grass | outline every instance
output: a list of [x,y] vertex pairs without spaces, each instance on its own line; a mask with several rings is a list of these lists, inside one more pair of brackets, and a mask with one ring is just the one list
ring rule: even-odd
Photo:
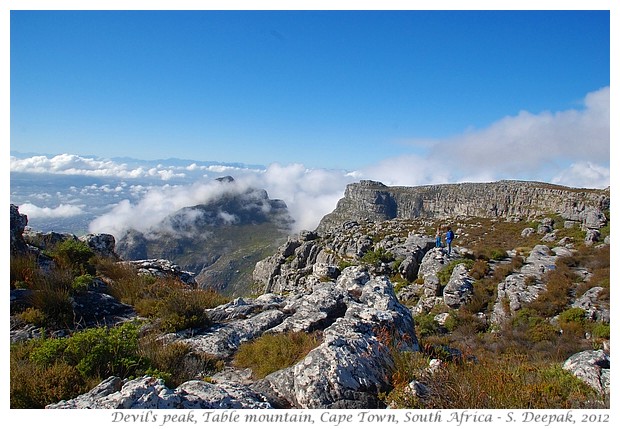
[[241,368],[248,368],[252,369],[252,374],[255,379],[262,379],[267,375],[276,371],[293,365],[306,356],[309,352],[320,344],[320,337],[318,333],[309,334],[304,332],[290,332],[281,334],[266,334],[253,341],[241,344],[233,360],[234,365]]
[[[568,372],[564,371],[559,363],[539,362],[531,362],[528,356],[519,354],[500,356],[480,356],[477,362],[467,361],[444,362],[436,372],[423,371],[428,361],[419,353],[400,356],[396,359],[397,367],[393,377],[394,388],[384,399],[392,408],[408,408],[419,409],[438,408],[443,409],[456,407],[466,409],[515,409],[542,408],[563,409],[591,407],[595,402],[597,396],[591,388]],[[428,387],[429,394],[423,397],[412,395],[407,388],[408,382],[414,379]]]

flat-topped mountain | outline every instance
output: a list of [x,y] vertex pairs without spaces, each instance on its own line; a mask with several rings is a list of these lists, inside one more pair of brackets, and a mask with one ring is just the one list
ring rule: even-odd
[[339,226],[348,221],[355,220],[382,221],[396,218],[409,219],[425,218],[436,219],[464,216],[471,217],[493,218],[498,217],[527,219],[550,214],[558,214],[565,219],[585,223],[588,228],[598,228],[606,222],[604,211],[609,210],[610,202],[610,190],[578,189],[537,182],[519,181],[501,181],[489,183],[469,183],[430,185],[409,187],[397,186],[390,187],[375,181],[364,180],[347,186],[344,197],[339,201],[335,210],[323,218],[316,231],[324,232]]

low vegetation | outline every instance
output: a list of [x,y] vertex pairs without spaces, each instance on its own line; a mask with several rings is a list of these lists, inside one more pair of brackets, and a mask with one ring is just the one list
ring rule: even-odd
[[[532,361],[531,357],[523,354],[493,355],[478,355],[476,361],[460,360],[445,362],[434,371],[428,371],[429,359],[419,353],[400,355],[397,360],[398,365],[393,377],[394,388],[384,399],[392,408],[416,408],[510,409],[549,408],[555,409],[593,407],[597,398],[595,392],[588,386],[563,369],[556,363]],[[425,395],[413,395],[408,383],[413,379],[426,386]]]
[[253,377],[260,379],[271,373],[288,367],[299,361],[320,344],[320,335],[317,333],[310,334],[303,332],[291,332],[280,334],[266,334],[253,341],[241,344],[234,358],[234,365],[241,368],[251,368]]
[[[74,397],[89,390],[104,379],[112,375],[131,378],[148,374],[163,378],[169,386],[173,387],[200,374],[207,376],[222,368],[222,362],[207,355],[191,353],[192,358],[188,359],[189,348],[181,344],[165,344],[158,340],[162,333],[209,326],[204,310],[225,303],[228,299],[213,291],[190,289],[178,280],[171,278],[157,278],[141,275],[132,267],[95,256],[87,246],[80,242],[69,240],[46,250],[49,268],[41,268],[34,257],[29,255],[11,257],[11,287],[30,290],[30,297],[14,315],[17,323],[30,324],[40,328],[41,337],[25,342],[11,344],[10,354],[11,408],[42,408],[47,404]],[[57,336],[56,330],[81,328],[76,324],[72,301],[75,297],[86,292],[98,279],[105,279],[110,293],[122,302],[133,306],[146,323],[140,325],[129,322],[112,328],[101,327],[77,330],[69,336]]]

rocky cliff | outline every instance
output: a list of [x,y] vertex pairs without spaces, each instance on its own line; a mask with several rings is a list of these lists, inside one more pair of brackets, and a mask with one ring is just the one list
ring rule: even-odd
[[468,183],[435,185],[408,187],[389,187],[379,182],[364,180],[347,186],[344,197],[339,201],[335,210],[322,219],[317,229],[320,232],[326,232],[351,220],[361,220],[378,221],[397,218],[410,219],[424,218],[429,219],[454,218],[460,216],[490,218],[512,218],[527,219],[552,214],[557,214],[568,220],[579,222],[590,228],[598,228],[605,223],[605,211],[610,209],[610,190],[577,189],[537,182],[505,181],[490,183]]

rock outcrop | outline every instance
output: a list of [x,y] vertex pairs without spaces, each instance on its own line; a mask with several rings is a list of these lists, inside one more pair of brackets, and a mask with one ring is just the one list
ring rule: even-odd
[[607,353],[602,350],[587,350],[576,354],[567,359],[563,366],[564,369],[570,372],[590,386],[598,392],[604,395],[608,398],[610,394],[610,359]]
[[204,331],[181,332],[167,335],[164,341],[184,343],[196,351],[205,352],[220,358],[230,358],[241,344],[265,333],[322,331],[322,342],[299,362],[288,368],[273,373],[259,381],[231,384],[225,381],[215,384],[198,381],[190,381],[173,390],[166,387],[161,381],[149,377],[123,382],[115,377],[107,379],[90,392],[72,400],[51,404],[48,408],[258,408],[284,407],[305,408],[374,408],[380,406],[379,393],[389,390],[393,365],[392,350],[420,351],[410,311],[397,300],[388,278],[371,276],[363,267],[350,267],[345,269],[335,282],[328,282],[316,285],[313,292],[307,295],[284,296],[269,294],[253,299],[238,299],[208,311],[216,324]]
[[472,183],[433,185],[410,187],[389,187],[379,182],[364,180],[347,186],[344,197],[338,202],[336,209],[321,220],[317,230],[322,233],[338,227],[346,222],[360,220],[379,221],[396,218],[408,219],[423,218],[433,219],[463,216],[474,217],[532,218],[551,213],[559,214],[567,220],[579,222],[587,229],[600,228],[606,221],[604,213],[610,206],[609,190],[577,189],[535,182],[505,181],[490,183]]
[[22,254],[27,252],[27,245],[23,237],[23,234],[28,222],[27,215],[19,213],[19,209],[18,206],[11,204],[10,207],[10,255]]
[[124,381],[118,377],[113,376],[105,380],[92,390],[75,398],[46,406],[47,409],[169,409],[241,409],[272,408],[269,402],[263,397],[242,386],[235,386],[224,384],[213,384],[198,380],[193,380],[183,383],[175,389],[168,388],[161,379],[146,376],[133,380]]

